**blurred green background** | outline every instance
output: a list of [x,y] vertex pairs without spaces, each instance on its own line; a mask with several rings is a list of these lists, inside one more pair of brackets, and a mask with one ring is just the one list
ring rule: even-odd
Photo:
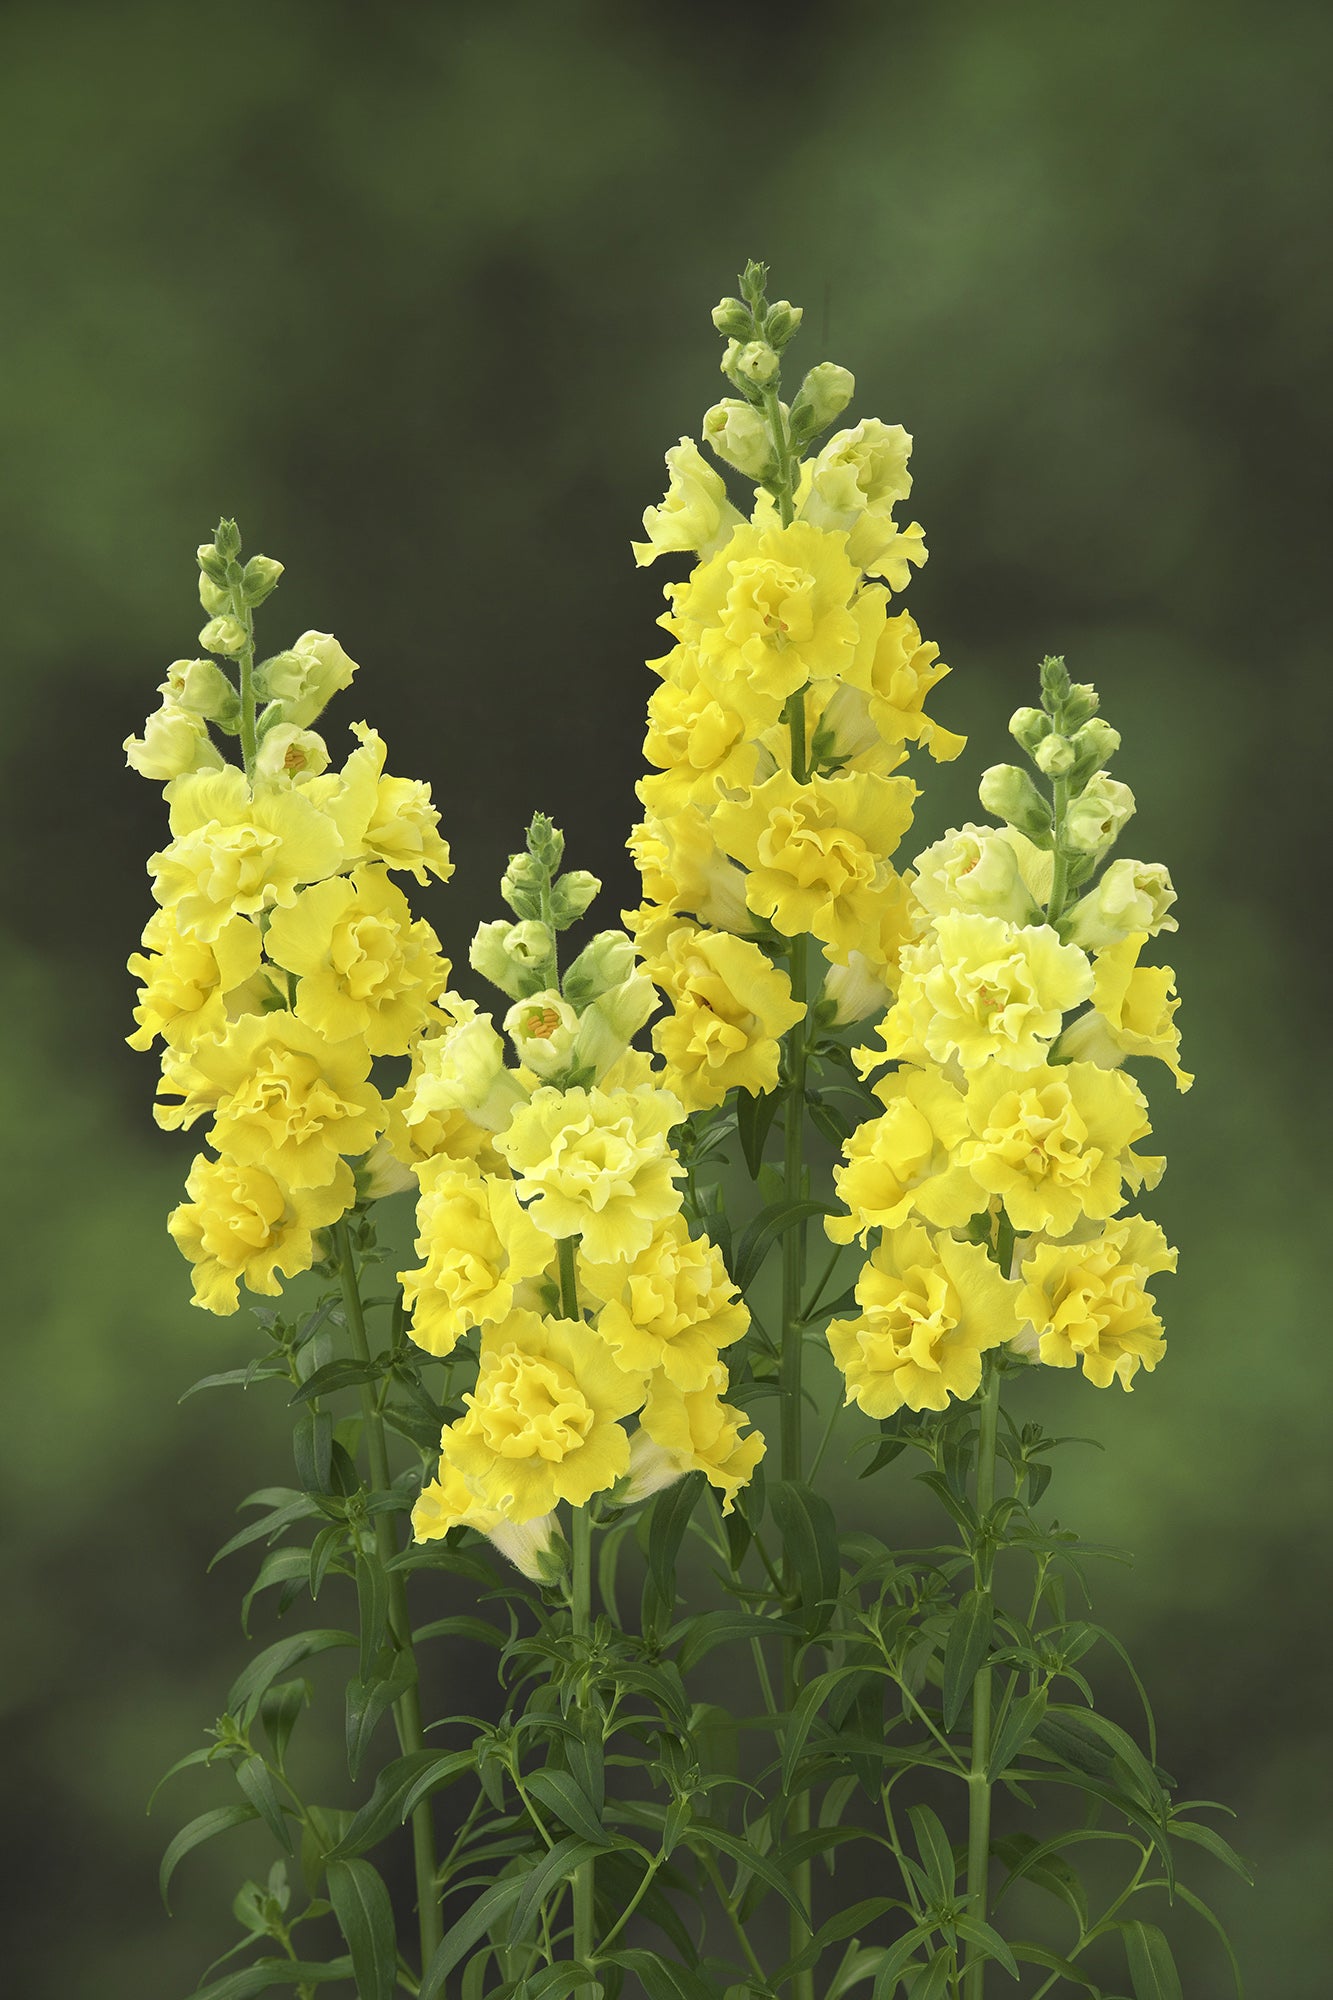
[[[799,355],[853,368],[860,412],[907,424],[931,558],[908,602],[956,670],[933,704],[973,745],[922,799],[923,838],[962,816],[1043,651],[1100,683],[1141,808],[1125,850],[1174,870],[1190,1097],[1151,1077],[1171,1171],[1154,1207],[1183,1255],[1166,1297],[1170,1358],[1130,1399],[1064,1377],[1041,1385],[1043,1409],[1108,1447],[1069,1458],[1051,1494],[1062,1520],[1138,1552],[1133,1571],[1108,1575],[1099,1606],[1135,1651],[1160,1707],[1164,1759],[1188,1792],[1231,1801],[1259,1887],[1212,1879],[1257,1995],[1309,2000],[1328,1993],[1328,1372],[1319,1202],[1327,1132],[1324,969],[1315,961],[1328,730],[1326,613],[1333,17],[1325,5],[1182,4],[675,5],[40,5],[11,0],[0,19],[5,675],[4,1154],[9,1320],[0,1487],[7,1964],[23,2000],[172,2000],[227,1940],[236,1848],[187,1862],[169,1922],[155,1899],[156,1857],[179,1819],[222,1794],[185,1786],[145,1820],[149,1786],[213,1716],[245,1650],[235,1617],[241,1567],[203,1574],[244,1490],[288,1476],[280,1411],[177,1397],[194,1377],[246,1354],[256,1334],[197,1314],[163,1224],[189,1149],[152,1128],[153,1063],[124,1049],[131,989],[121,967],[149,907],[142,863],[163,836],[158,790],[123,770],[121,751],[170,659],[195,651],[194,547],[224,510],[289,569],[263,627],[274,646],[308,626],[332,627],[364,668],[341,718],[367,714],[388,737],[391,768],[432,779],[459,872],[427,905],[456,962],[531,809],[550,810],[619,906],[660,579],[635,572],[626,544],[662,484],[661,454],[721,391],[708,309],[751,253],[808,312]],[[1177,1927],[1190,1996],[1225,1992],[1221,1960],[1188,1914]],[[887,1488],[849,1487],[845,1504],[892,1536]]]

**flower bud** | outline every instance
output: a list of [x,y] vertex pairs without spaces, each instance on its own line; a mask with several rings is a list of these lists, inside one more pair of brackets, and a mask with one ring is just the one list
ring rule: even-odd
[[255,781],[276,784],[307,776],[316,776],[327,770],[330,760],[327,745],[316,732],[278,721],[265,730],[260,741],[255,763]]
[[146,719],[142,738],[127,737],[123,744],[127,765],[145,777],[165,783],[187,772],[220,768],[224,761],[210,738],[206,722],[198,715],[168,699]]
[[214,545],[219,556],[225,561],[233,560],[239,555],[242,545],[240,533],[234,520],[220,520],[214,536]]
[[934,917],[958,911],[997,917],[1023,925],[1041,920],[1041,912],[1020,871],[1019,855],[1006,830],[969,823],[926,848],[917,858],[913,895],[922,908]]
[[232,616],[214,616],[199,633],[199,643],[206,651],[234,657],[246,648],[247,636],[244,626]]
[[1060,926],[1062,937],[1086,950],[1100,949],[1139,932],[1153,935],[1163,930],[1176,931],[1178,922],[1168,913],[1177,896],[1166,868],[1159,864],[1146,864],[1126,858],[1111,862],[1096,885],[1069,912]]
[[849,952],[847,965],[831,965],[825,975],[821,998],[831,1010],[828,1015],[829,1025],[847,1025],[883,1012],[893,1001],[892,991],[872,964],[862,953],[854,949]]
[[201,572],[198,583],[198,595],[201,606],[210,618],[231,615],[232,597],[230,589],[216,582],[205,572]]
[[824,445],[811,466],[811,495],[802,510],[802,517],[828,529],[850,529],[864,513],[889,516],[895,504],[909,495],[913,482],[907,469],[912,439],[900,425],[889,426],[876,419],[864,419],[854,427],[837,432]]
[[276,587],[285,567],[282,563],[262,555],[256,555],[248,560],[242,573],[242,586],[245,602],[251,606],[257,606],[265,600]]
[[590,1002],[626,981],[635,972],[636,956],[632,941],[622,930],[607,930],[594,937],[568,968],[561,983],[564,996],[576,1010],[582,1012]]
[[239,698],[233,685],[224,671],[211,659],[174,661],[169,667],[160,691],[167,700],[207,721],[214,722],[230,733],[235,733],[239,715]]
[[997,765],[984,772],[979,787],[980,802],[985,809],[1016,828],[1040,847],[1050,847],[1052,838],[1051,809],[1026,771],[1014,765]]
[[568,1546],[556,1515],[552,1512],[521,1523],[500,1520],[484,1531],[494,1547],[527,1578],[546,1588],[555,1587],[568,1567]]
[[1052,730],[1051,719],[1042,710],[1030,707],[1019,707],[1011,717],[1008,726],[1009,732],[1026,752],[1033,754],[1037,746]]
[[355,1175],[358,1198],[364,1200],[377,1200],[416,1188],[418,1184],[412,1171],[396,1157],[386,1137],[381,1136],[357,1165]]
[[526,851],[538,865],[552,876],[559,867],[564,853],[564,835],[544,813],[535,813],[529,825],[526,840]]
[[1062,845],[1072,853],[1097,857],[1112,845],[1137,806],[1131,789],[1101,771],[1096,773],[1079,796],[1070,801],[1065,814]]
[[511,857],[500,884],[501,896],[520,918],[534,920],[539,916],[543,891],[547,883],[547,873],[525,852]]
[[741,342],[751,337],[753,330],[753,317],[748,307],[740,300],[734,297],[724,297],[712,311],[712,323],[721,335]]
[[830,362],[823,362],[810,370],[803,379],[793,406],[793,421],[803,434],[812,436],[836,420],[851,402],[855,389],[855,378],[847,369]]
[[315,721],[334,694],[348,687],[358,668],[331,634],[307,630],[287,650],[261,663],[256,676],[258,693],[281,705],[282,720],[302,728]]
[[214,543],[199,544],[196,554],[197,561],[201,570],[215,583],[224,584],[227,580],[227,560]]
[[1121,742],[1121,734],[1102,718],[1095,717],[1083,723],[1072,739],[1076,759],[1071,774],[1071,789],[1079,790],[1092,772],[1104,766],[1119,749]]
[[503,1025],[512,1042],[519,1061],[545,1082],[571,1068],[579,1020],[573,1009],[555,989],[542,989],[517,1002],[506,1014]]
[[1063,723],[1066,730],[1074,730],[1090,718],[1095,715],[1099,707],[1100,698],[1093,684],[1072,683],[1064,699]]
[[726,371],[734,378],[740,378],[762,388],[767,387],[779,375],[780,363],[777,352],[764,341],[751,340],[737,347],[736,353],[730,355],[730,364]]
[[763,327],[763,338],[774,347],[780,349],[790,341],[799,329],[803,318],[803,309],[785,300],[779,300],[772,305],[765,317]]
[[1054,732],[1044,735],[1032,752],[1034,761],[1041,772],[1048,778],[1066,777],[1075,765],[1076,755],[1072,741],[1063,735]]
[[551,890],[551,906],[552,920],[557,931],[566,929],[583,915],[602,887],[599,879],[586,870],[571,870],[553,882]]
[[480,925],[471,943],[469,957],[472,968],[514,1001],[523,998],[540,989],[548,974],[554,941],[552,932],[537,921],[527,921],[516,924],[497,920]]
[[613,1498],[622,1506],[636,1505],[684,1477],[685,1469],[678,1454],[651,1439],[643,1429],[637,1429],[630,1438],[629,1470],[624,1480],[618,1483]]
[[773,460],[772,445],[767,426],[761,414],[744,402],[728,397],[713,406],[704,416],[702,430],[704,440],[715,454],[751,479],[758,481],[770,470]]
[[634,1036],[660,1006],[659,996],[651,981],[643,974],[634,974],[593,1001],[582,1015],[574,1050],[574,1063],[581,1068],[591,1068],[596,1076],[603,1076],[626,1052]]

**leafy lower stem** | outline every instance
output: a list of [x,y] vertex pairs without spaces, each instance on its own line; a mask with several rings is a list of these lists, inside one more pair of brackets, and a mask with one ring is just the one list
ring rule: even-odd
[[[988,1662],[981,1663],[972,1687],[972,1743],[968,1776],[969,1806],[967,1885],[969,1916],[984,1923],[987,1912],[992,1788],[989,1775],[991,1749],[992,1673]],[[1000,1398],[1000,1370],[992,1356],[984,1357],[976,1470],[977,1535],[972,1552],[975,1589],[990,1592],[994,1560],[990,1536],[990,1518],[994,1510]],[[970,1944],[962,1989],[963,2000],[983,2000],[986,1959],[977,1944]]]
[[[443,1928],[436,1881],[437,1859],[433,1818],[429,1801],[423,1800],[412,1814],[414,1863],[422,1966],[426,1967],[443,1937]],[[373,1517],[376,1556],[388,1579],[390,1627],[398,1650],[412,1654],[413,1636],[403,1574],[390,1566],[396,1552],[393,1527],[387,1513],[378,1510]],[[360,1291],[355,1253],[345,1217],[333,1229],[347,1327],[355,1358],[365,1364],[372,1360]],[[361,1395],[372,1491],[387,1493],[391,1483],[385,1428],[371,1383],[362,1384]],[[401,1750],[407,1755],[425,1748],[416,1676],[392,1706]]]

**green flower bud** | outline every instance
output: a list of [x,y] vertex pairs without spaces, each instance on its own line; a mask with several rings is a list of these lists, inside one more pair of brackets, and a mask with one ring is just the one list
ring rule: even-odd
[[753,332],[753,319],[749,309],[740,299],[725,296],[712,311],[712,322],[719,333],[734,340],[743,341],[751,337]]
[[243,651],[247,643],[247,636],[244,626],[232,616],[214,616],[199,633],[199,644],[207,651],[233,657]]
[[1043,774],[1052,778],[1066,777],[1075,765],[1076,755],[1072,742],[1062,734],[1049,733],[1040,740],[1032,753],[1034,761]]
[[214,536],[214,545],[220,557],[225,561],[232,561],[240,554],[242,542],[238,527],[234,520],[220,520]]
[[1092,684],[1073,683],[1070,687],[1064,701],[1062,723],[1067,732],[1073,731],[1097,713],[1101,699]]
[[227,579],[227,559],[223,556],[214,543],[199,544],[196,554],[200,569],[216,583],[225,583]]
[[232,598],[230,589],[216,581],[207,572],[201,572],[198,584],[198,593],[201,606],[210,617],[226,616],[231,614]]
[[334,694],[348,687],[358,668],[331,634],[308,630],[296,640],[291,648],[262,662],[255,677],[259,694],[281,705],[282,720],[305,728],[317,718]]
[[1071,788],[1078,792],[1093,772],[1103,767],[1118,750],[1121,743],[1120,733],[1102,718],[1094,717],[1079,728],[1072,740],[1076,759],[1071,774]]
[[1043,710],[1030,707],[1019,707],[1011,717],[1008,726],[1009,732],[1026,752],[1033,754],[1037,746],[1052,731],[1052,722]]
[[564,996],[580,1013],[595,999],[628,980],[635,971],[636,955],[632,941],[622,930],[607,930],[594,937],[568,968],[561,983]]
[[552,920],[557,930],[564,930],[582,916],[601,889],[601,881],[587,870],[573,870],[561,876],[551,886],[551,905]]
[[574,1048],[574,1063],[578,1068],[591,1068],[596,1076],[604,1076],[625,1053],[634,1036],[661,1004],[659,996],[651,981],[643,974],[635,974],[601,995],[589,1005],[582,1015]]
[[276,587],[285,567],[280,562],[262,555],[256,555],[247,561],[242,574],[242,586],[245,602],[251,606],[256,606],[264,601]]
[[854,949],[849,952],[847,964],[832,964],[825,976],[821,997],[829,1025],[847,1025],[881,1013],[892,1004],[893,993],[871,961]]
[[513,925],[504,920],[496,920],[479,926],[469,949],[469,962],[477,972],[513,1000],[523,999],[540,989],[548,976],[554,937],[546,926],[531,919]]
[[217,724],[229,733],[235,733],[239,717],[239,698],[229,678],[213,659],[173,661],[159,691],[183,709]]
[[1104,771],[1098,771],[1079,796],[1070,801],[1065,814],[1062,845],[1073,854],[1094,857],[1100,856],[1112,845],[1136,808],[1134,795],[1128,786],[1113,779]]
[[784,300],[775,303],[766,315],[763,326],[763,337],[772,346],[780,350],[792,339],[799,329],[803,318],[803,309]]
[[527,853],[550,875],[554,875],[563,857],[565,843],[563,834],[544,813],[535,813],[530,823],[526,839]]
[[793,422],[808,436],[827,427],[845,410],[854,395],[855,379],[850,371],[834,363],[824,362],[811,369],[803,379],[793,406]]
[[761,414],[742,401],[728,397],[715,405],[703,416],[702,437],[718,457],[753,480],[760,481],[771,468],[773,461],[772,445],[767,426]]
[[1061,936],[1087,950],[1097,950],[1140,932],[1150,934],[1178,929],[1176,919],[1168,913],[1177,896],[1166,868],[1159,864],[1146,864],[1126,858],[1111,862],[1094,888],[1076,903],[1060,924]]
[[1052,840],[1052,826],[1050,806],[1037,789],[1030,775],[1018,766],[998,764],[984,772],[979,787],[979,800],[985,809],[1015,828],[1041,848],[1050,847]]
[[1039,673],[1043,704],[1049,713],[1055,714],[1069,692],[1070,678],[1063,656],[1048,656],[1040,662]]
[[731,366],[728,372],[760,387],[767,387],[777,376],[780,370],[779,355],[765,341],[752,341],[741,346],[732,358]]

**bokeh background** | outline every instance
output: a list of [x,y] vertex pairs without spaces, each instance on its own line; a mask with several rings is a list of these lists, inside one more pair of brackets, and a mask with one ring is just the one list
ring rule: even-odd
[[[263,627],[273,647],[309,625],[334,629],[364,668],[349,708],[385,731],[393,767],[432,779],[459,868],[429,910],[457,961],[532,808],[551,811],[619,906],[659,588],[626,546],[662,481],[661,454],[721,391],[708,309],[752,253],[808,311],[800,355],[853,368],[860,410],[908,425],[931,560],[908,601],[956,671],[933,704],[973,745],[921,803],[926,836],[962,816],[1046,650],[1101,685],[1141,807],[1126,851],[1170,863],[1180,892],[1179,968],[1192,1096],[1153,1079],[1171,1171],[1154,1207],[1183,1253],[1168,1299],[1169,1363],[1128,1398],[1060,1377],[1045,1408],[1107,1448],[1069,1456],[1052,1493],[1062,1519],[1138,1553],[1099,1598],[1157,1696],[1166,1762],[1190,1792],[1231,1801],[1259,1887],[1211,1878],[1257,1995],[1310,2000],[1329,1991],[1328,1474],[1326,972],[1317,959],[1326,844],[1329,365],[1332,14],[1321,4],[946,5],[288,4],[222,8],[9,2],[0,18],[4,688],[3,1155],[7,1317],[0,1492],[6,1961],[23,2000],[172,2000],[227,1940],[236,1855],[219,1844],[188,1863],[168,1922],[153,1881],[167,1833],[216,1794],[184,1788],[145,1819],[149,1786],[213,1716],[246,1648],[236,1620],[239,1568],[203,1573],[242,1492],[287,1475],[282,1415],[255,1402],[176,1402],[191,1379],[251,1351],[254,1329],[190,1313],[186,1276],[162,1230],[185,1152],[150,1124],[153,1064],[123,1047],[131,990],[122,968],[148,908],[143,861],[163,836],[159,794],[121,764],[168,661],[195,650],[194,548],[224,510],[288,570]],[[1188,1915],[1177,1928],[1190,1996],[1224,1993],[1222,1962]],[[884,1510],[890,1489],[847,1488],[846,1512]]]

